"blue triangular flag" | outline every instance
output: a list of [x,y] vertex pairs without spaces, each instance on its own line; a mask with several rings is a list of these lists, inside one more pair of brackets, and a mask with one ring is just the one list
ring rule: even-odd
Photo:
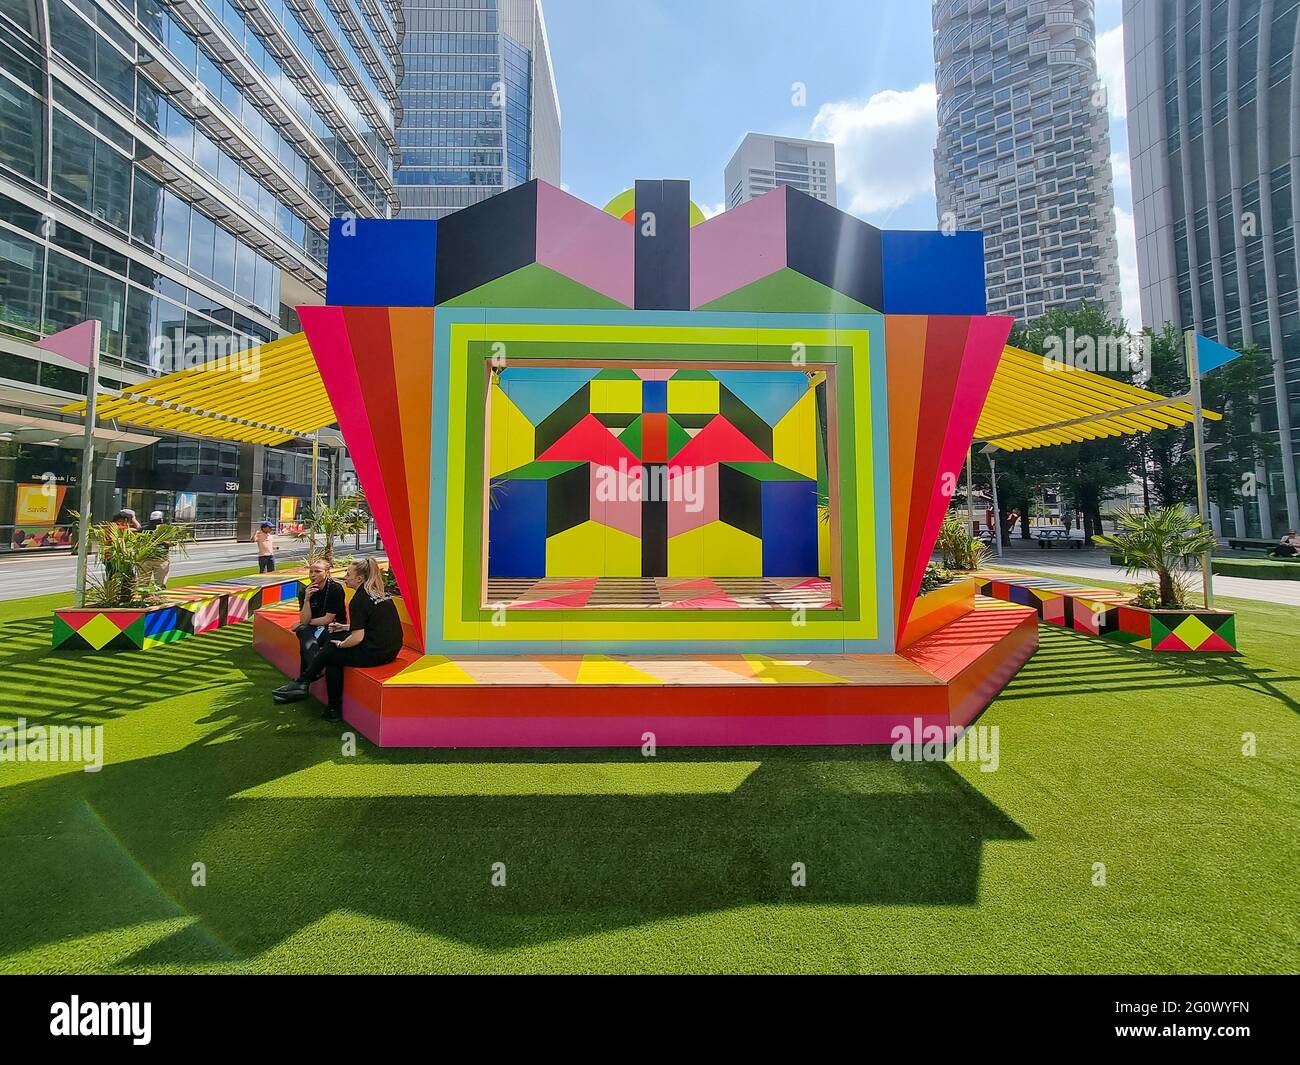
[[1197,356],[1199,369],[1201,376],[1223,365],[1240,357],[1240,353],[1199,334],[1195,334],[1195,342],[1197,346]]

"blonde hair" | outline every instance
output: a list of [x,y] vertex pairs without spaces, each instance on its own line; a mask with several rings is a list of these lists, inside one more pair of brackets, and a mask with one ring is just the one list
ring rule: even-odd
[[367,557],[350,563],[349,569],[362,580],[362,586],[372,599],[378,600],[387,597],[384,585],[382,569],[372,557]]

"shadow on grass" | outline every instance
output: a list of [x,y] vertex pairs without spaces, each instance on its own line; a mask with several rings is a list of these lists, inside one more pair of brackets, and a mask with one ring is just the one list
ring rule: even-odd
[[[117,928],[191,916],[198,922],[140,951],[126,965],[184,965],[255,957],[335,911],[346,911],[491,949],[563,939],[646,922],[759,903],[975,904],[982,848],[989,840],[1026,840],[1027,834],[947,765],[894,763],[887,748],[725,749],[661,750],[652,767],[636,750],[453,751],[376,749],[361,739],[357,757],[342,757],[338,727],[319,721],[315,702],[276,707],[263,694],[279,677],[247,648],[222,651],[224,691],[199,725],[209,730],[203,740],[160,755],[116,763],[109,731],[106,767],[98,774],[73,772],[0,790],[0,810],[13,859],[0,870],[0,895],[16,919],[0,924],[0,956]],[[186,644],[134,659],[139,676],[112,697],[139,706],[202,680],[201,663],[178,664]],[[394,767],[410,794],[330,794],[349,790],[349,773]],[[321,785],[295,797],[274,797],[277,781],[305,770]],[[637,793],[648,772],[668,773],[670,783],[655,794]],[[41,721],[102,718],[84,708],[37,716]],[[491,886],[493,863],[506,863],[507,887]],[[807,887],[790,885],[794,862],[807,866]],[[207,887],[190,884],[194,862],[206,865]],[[232,684],[232,668],[247,674]]]
[[1271,667],[1254,663],[1246,656],[1165,652],[1157,653],[1099,639],[1057,626],[1039,625],[1040,648],[998,698],[1005,701],[1077,694],[1081,686],[1106,693],[1115,693],[1186,688],[1218,687],[1247,689],[1277,701],[1294,712],[1300,712],[1300,704],[1280,686],[1300,682],[1300,676],[1283,673]]

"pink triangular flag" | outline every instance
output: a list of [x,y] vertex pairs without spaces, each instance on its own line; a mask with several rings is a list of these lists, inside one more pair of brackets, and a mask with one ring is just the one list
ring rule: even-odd
[[91,364],[97,324],[95,320],[89,320],[46,337],[36,342],[35,347],[52,352],[80,365],[89,368]]

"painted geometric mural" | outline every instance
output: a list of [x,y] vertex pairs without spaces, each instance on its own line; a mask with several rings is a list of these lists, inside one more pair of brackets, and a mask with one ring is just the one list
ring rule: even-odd
[[813,577],[829,574],[829,523],[819,516],[827,496],[826,375],[823,371],[642,368],[589,366],[511,366],[493,373],[489,405],[488,578],[597,577]]

